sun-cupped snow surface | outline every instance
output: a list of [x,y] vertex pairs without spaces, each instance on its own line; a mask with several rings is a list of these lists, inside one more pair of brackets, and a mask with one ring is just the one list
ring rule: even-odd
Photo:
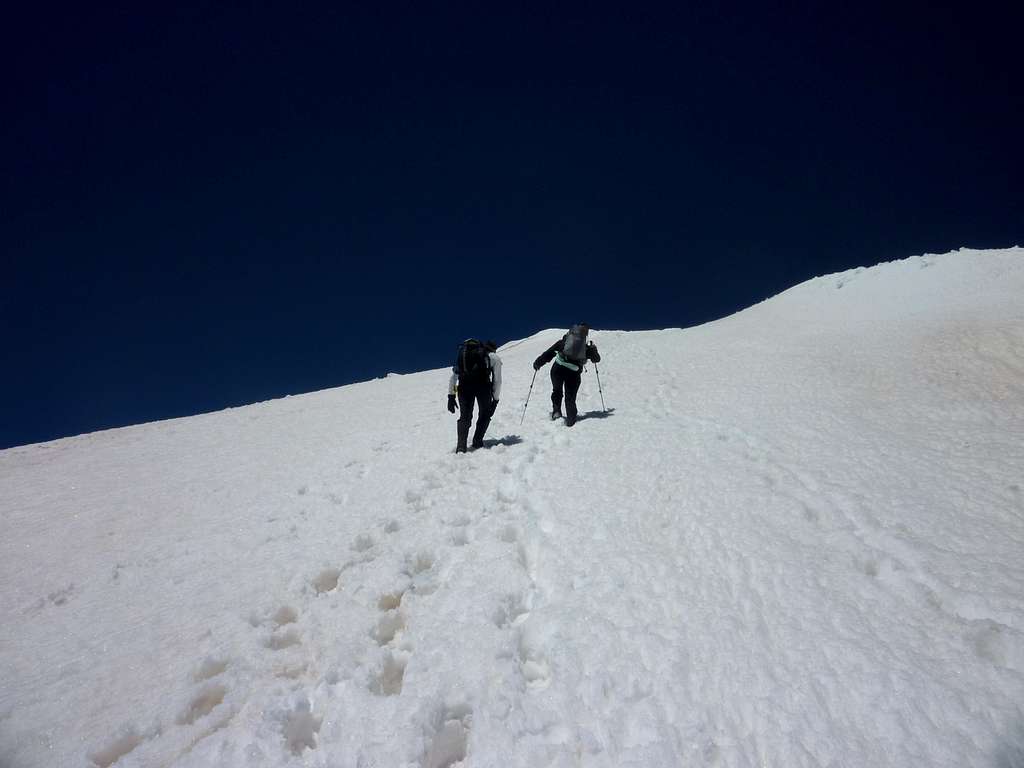
[[5,768],[341,766],[1021,766],[1024,759],[1024,251],[1019,249],[918,257],[809,281],[730,318],[687,330],[591,333],[600,350],[604,410],[594,365],[582,376],[581,419],[572,429],[550,419],[548,368],[540,371],[521,425],[534,359],[562,333],[554,329],[503,347],[504,394],[483,450],[455,456],[455,419],[444,410],[448,370],[397,376],[233,410],[12,449],[0,453],[0,764]]

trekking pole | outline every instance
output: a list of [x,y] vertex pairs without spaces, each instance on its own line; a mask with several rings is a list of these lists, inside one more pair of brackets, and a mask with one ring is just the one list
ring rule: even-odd
[[532,389],[537,374],[537,370],[535,370],[531,382],[526,401],[524,405],[524,410],[522,415],[520,424],[522,425],[525,418],[525,414],[527,409],[529,400],[532,393]]
[[603,392],[601,388],[599,370],[596,362],[595,365],[595,371],[597,378],[602,405],[602,409],[604,413],[607,413],[603,397]]

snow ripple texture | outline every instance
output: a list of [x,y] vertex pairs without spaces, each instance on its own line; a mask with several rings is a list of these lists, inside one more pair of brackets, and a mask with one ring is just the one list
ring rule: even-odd
[[483,450],[454,456],[455,420],[444,411],[446,369],[384,379],[210,414],[0,451],[0,766],[43,767],[460,766],[1022,766],[1024,753],[1024,250],[1016,249],[919,257],[812,280],[737,315],[693,329],[640,332],[596,331],[607,412],[602,411],[594,372],[584,374],[577,426],[548,421],[546,370],[538,377],[524,425],[519,424],[534,357],[559,335],[555,329],[503,347],[506,392]]

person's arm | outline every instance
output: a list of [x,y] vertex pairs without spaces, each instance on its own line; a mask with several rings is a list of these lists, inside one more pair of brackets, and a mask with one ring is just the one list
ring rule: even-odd
[[502,362],[500,357],[495,353],[491,352],[489,355],[492,373],[492,400],[497,402],[500,398],[501,388],[501,374]]
[[456,395],[457,374],[453,371],[449,383],[447,399],[447,408],[450,413],[455,413],[457,408]]
[[586,355],[587,359],[593,362],[597,363],[601,361],[601,357],[597,350],[596,345],[592,342],[588,342],[586,349]]
[[533,366],[535,370],[537,370],[544,365],[551,361],[560,347],[564,344],[564,336],[563,339],[555,342],[552,346],[536,359]]

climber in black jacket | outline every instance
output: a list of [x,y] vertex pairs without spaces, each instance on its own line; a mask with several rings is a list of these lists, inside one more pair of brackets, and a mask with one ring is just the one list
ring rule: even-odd
[[467,453],[467,441],[473,415],[474,402],[478,403],[479,409],[472,445],[474,449],[483,447],[483,438],[491,418],[495,412],[501,394],[501,359],[496,353],[497,346],[494,341],[489,340],[482,343],[475,339],[467,339],[459,348],[448,386],[447,408],[450,413],[455,413],[457,406],[461,414],[457,424],[457,442],[456,453]]
[[590,329],[586,323],[579,323],[571,328],[564,336],[536,359],[533,365],[535,371],[553,359],[551,378],[553,389],[551,397],[552,403],[551,420],[562,418],[563,389],[566,410],[565,419],[566,426],[573,426],[577,420],[576,396],[581,383],[581,372],[587,361],[600,362],[601,358],[593,342],[586,340]]

